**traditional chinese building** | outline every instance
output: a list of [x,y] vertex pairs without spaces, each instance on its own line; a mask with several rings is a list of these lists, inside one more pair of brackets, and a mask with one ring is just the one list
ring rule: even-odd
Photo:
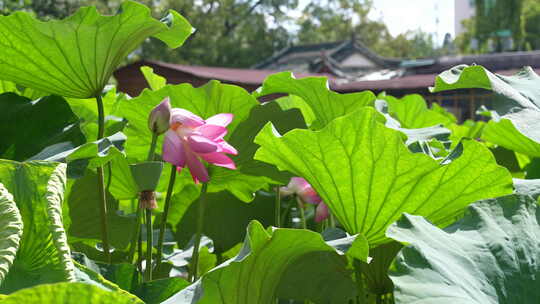
[[143,88],[148,87],[139,67],[146,65],[152,67],[156,73],[165,77],[170,84],[189,83],[195,86],[200,86],[212,79],[240,86],[251,92],[259,87],[267,76],[280,71],[293,71],[298,78],[313,76],[328,77],[330,88],[338,92],[353,92],[370,90],[376,93],[385,92],[398,97],[406,94],[417,93],[423,95],[429,103],[436,102],[451,111],[462,119],[474,117],[476,108],[483,104],[489,104],[491,96],[488,91],[476,89],[462,90],[433,94],[428,91],[428,87],[433,85],[435,77],[440,73],[459,64],[479,64],[493,72],[510,76],[524,66],[531,66],[540,74],[540,51],[524,52],[514,52],[461,56],[451,56],[414,60],[407,60],[382,57],[374,53],[353,37],[345,41],[305,45],[291,46],[284,49],[249,69],[182,65],[151,61],[139,61],[120,68],[115,73],[119,89],[133,96],[138,95]]

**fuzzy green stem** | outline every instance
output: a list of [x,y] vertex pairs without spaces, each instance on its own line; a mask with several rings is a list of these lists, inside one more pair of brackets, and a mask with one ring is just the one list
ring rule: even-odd
[[[110,250],[109,243],[108,233],[107,212],[107,207],[105,187],[103,166],[99,166],[97,169],[98,182],[99,204],[101,223],[102,245],[103,249],[107,262],[111,262]],[[98,112],[98,134],[97,138],[98,140],[104,137],[105,124],[104,117],[104,110],[102,98],[99,93],[96,97]]]
[[157,133],[153,132],[152,135],[152,139],[149,151],[147,158],[148,161],[152,161],[154,160],[154,156],[157,143],[157,139],[159,135]]
[[177,171],[176,166],[172,166],[166,197],[165,202],[163,215],[162,215],[158,241],[157,248],[157,262],[156,267],[159,268],[162,260],[162,257],[164,238],[167,220],[169,212],[170,207],[170,203],[173,192],[174,185]]
[[277,186],[275,192],[276,197],[275,200],[275,224],[278,229],[281,225],[281,218],[280,220],[281,214],[281,205],[280,188],[281,187]]
[[[133,262],[134,255],[135,251],[138,246],[138,242],[140,234],[141,221],[142,213],[142,208],[137,207],[137,211],[136,216],[136,221],[134,229],[135,233],[132,242],[130,246],[130,249],[128,257],[128,261]],[[140,253],[139,251],[139,256],[141,255],[142,249]]]
[[361,304],[366,303],[367,294],[364,285],[364,281],[361,269],[361,263],[359,260],[355,259],[354,258],[353,265],[355,272],[355,276],[357,285],[358,293],[357,298],[359,299],[359,303]]
[[303,202],[301,201],[300,197],[296,196],[298,208],[299,208],[300,215],[301,219],[302,227],[303,229],[307,229],[307,225],[306,221],[305,214],[303,206]]
[[[148,208],[149,209],[145,209],[147,233],[147,243],[146,262],[145,281],[152,281],[152,253],[153,243],[152,239],[153,235],[152,222],[152,210]],[[152,139],[147,158],[147,161],[153,161],[156,148],[157,140],[159,134],[152,132]],[[142,217],[141,199],[139,199],[139,204],[137,214],[138,218]],[[142,244],[139,247],[139,256],[142,256]],[[140,230],[136,234],[141,235]],[[139,228],[136,230],[139,230],[141,226],[139,224]],[[138,242],[141,242],[140,237]],[[137,221],[140,223],[140,220]]]
[[145,208],[146,216],[146,224],[147,238],[146,243],[147,241],[146,256],[145,279],[148,282],[152,280],[152,250],[153,246],[152,215],[152,210],[148,208],[146,210]]
[[334,215],[330,213],[329,218],[329,223],[331,228],[336,228],[336,223]]
[[206,204],[206,197],[207,183],[203,183],[201,193],[199,199],[198,205],[198,209],[197,228],[195,238],[193,251],[191,264],[189,276],[189,281],[192,282],[196,281],[198,276],[199,249],[202,236],[202,232],[204,224],[204,216]]

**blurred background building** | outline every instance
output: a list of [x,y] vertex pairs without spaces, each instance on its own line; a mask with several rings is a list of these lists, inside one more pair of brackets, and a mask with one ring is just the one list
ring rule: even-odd
[[[132,95],[138,94],[146,85],[139,68],[143,65],[150,65],[170,83],[190,83],[198,87],[211,79],[239,85],[251,91],[259,87],[267,76],[278,71],[291,70],[298,77],[321,76],[328,77],[331,88],[340,92],[371,90],[377,93],[384,91],[397,96],[412,93],[422,94],[430,102],[436,102],[449,109],[463,119],[474,116],[474,109],[482,103],[489,102],[490,96],[481,90],[456,91],[450,94],[430,94],[428,89],[437,74],[458,64],[480,64],[492,71],[510,75],[526,64],[540,70],[540,0],[410,0],[406,1],[384,0],[343,0],[339,1],[319,0],[138,0],[150,7],[152,13],[156,18],[169,9],[174,9],[184,15],[197,29],[183,47],[171,51],[155,40],[147,40],[115,74],[120,89]],[[30,11],[43,19],[64,18],[83,5],[96,5],[102,13],[114,14],[122,0],[0,0],[0,14],[9,14],[18,10]]]

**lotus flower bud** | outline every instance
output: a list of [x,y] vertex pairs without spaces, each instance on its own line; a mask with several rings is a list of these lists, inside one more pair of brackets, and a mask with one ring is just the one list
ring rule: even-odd
[[169,125],[171,113],[171,107],[169,97],[167,97],[152,110],[149,116],[148,122],[148,126],[151,131],[160,135],[164,133],[169,129]]

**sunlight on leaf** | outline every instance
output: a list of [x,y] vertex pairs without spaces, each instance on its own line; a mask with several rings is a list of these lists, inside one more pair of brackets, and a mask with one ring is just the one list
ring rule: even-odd
[[432,92],[437,92],[467,88],[479,88],[489,90],[494,93],[491,99],[493,103],[492,120],[485,126],[482,138],[511,150],[534,156],[540,156],[540,129],[534,126],[540,119],[540,94],[537,88],[540,86],[540,77],[529,67],[524,68],[513,76],[506,76],[492,73],[481,66],[474,66],[460,65],[444,72],[437,76]]
[[127,1],[122,4],[119,15],[111,16],[101,16],[94,7],[83,7],[70,17],[62,20],[39,21],[26,12],[16,12],[9,16],[0,16],[0,71],[0,78],[31,88],[62,96],[78,98],[89,98],[101,93],[112,73],[125,57],[149,37],[156,37],[172,48],[179,47],[191,33],[192,29],[188,22],[173,9],[161,22],[151,17],[149,9],[143,5],[133,1]]
[[442,164],[422,153],[413,153],[408,150],[397,131],[387,128],[377,121],[375,109],[365,107],[355,113],[336,119],[320,131],[294,130],[281,137],[275,135],[270,124],[261,131],[255,140],[261,147],[256,153],[255,158],[275,165],[279,168],[305,178],[314,188],[349,233],[365,235],[371,247],[390,241],[383,235],[386,228],[404,212],[422,215],[439,225],[449,224],[467,205],[476,200],[511,193],[512,189],[511,175],[505,168],[498,166],[489,150],[483,144],[473,141],[464,141],[462,154]]
[[16,204],[13,200],[13,197],[0,182],[0,283],[1,285],[14,261],[19,245],[23,229],[23,223],[18,209]]
[[114,292],[106,291],[98,287],[92,285],[81,283],[58,283],[56,284],[46,284],[22,290],[12,294],[2,300],[2,304],[65,304],[69,303],[88,304],[144,304],[141,300],[125,292]]
[[21,242],[14,264],[0,288],[0,292],[9,292],[42,283],[50,283],[74,279],[74,267],[70,255],[70,249],[67,243],[67,239],[62,220],[62,204],[66,180],[65,165],[51,162],[31,162],[21,163],[2,160],[0,164],[0,179],[11,194],[21,214],[24,226]]
[[286,299],[309,300],[319,303],[345,303],[355,295],[355,289],[346,266],[347,261],[344,255],[324,242],[320,234],[308,230],[290,229],[278,229],[266,232],[260,223],[254,221],[249,225],[247,236],[242,250],[236,257],[213,269],[199,280],[179,293],[167,300],[162,304],[184,303],[215,304],[235,303],[240,304],[268,304],[275,303],[275,295]]
[[283,72],[271,75],[264,81],[263,85],[258,91],[253,94],[257,97],[279,93],[284,93],[299,96],[310,107],[316,119],[309,128],[318,129],[323,127],[335,118],[342,116],[364,106],[372,105],[376,95],[369,91],[357,93],[341,94],[331,91],[328,87],[327,79],[323,77],[309,77],[300,79],[296,79],[291,72]]

